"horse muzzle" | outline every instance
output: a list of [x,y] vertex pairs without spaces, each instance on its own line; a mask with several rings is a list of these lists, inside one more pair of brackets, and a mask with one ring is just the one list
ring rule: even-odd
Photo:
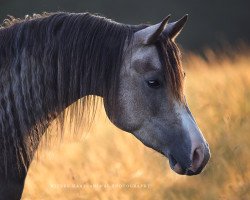
[[[204,145],[197,146],[193,151],[192,151],[189,162],[188,164],[182,162],[178,162],[178,161],[175,157],[175,155],[171,154],[168,155],[170,166],[172,169],[172,170],[181,175],[190,175],[188,176],[196,175],[202,172],[202,171],[208,162],[208,161],[210,158],[210,151],[207,143]],[[185,167],[188,166],[190,167]]]

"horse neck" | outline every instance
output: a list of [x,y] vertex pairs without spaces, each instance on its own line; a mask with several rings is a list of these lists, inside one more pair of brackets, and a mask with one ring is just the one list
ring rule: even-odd
[[[11,27],[7,30],[1,30],[0,39],[1,46],[0,51],[0,83],[1,89],[0,104],[0,127],[2,139],[0,143],[1,149],[5,149],[0,156],[0,160],[9,155],[11,159],[1,162],[0,168],[12,168],[14,158],[17,152],[21,154],[16,156],[28,167],[32,159],[34,153],[44,132],[54,118],[64,111],[66,107],[81,98],[87,95],[103,96],[103,87],[100,83],[105,84],[104,80],[105,70],[97,73],[95,67],[92,68],[91,64],[86,58],[86,63],[81,59],[89,55],[81,55],[87,51],[80,46],[84,44],[84,39],[79,39],[79,33],[67,32],[65,29],[55,34],[56,28],[56,24],[47,27],[42,23],[34,21],[29,25],[33,28],[27,28],[25,24]],[[77,38],[72,41],[72,37],[78,37],[80,42],[77,44]],[[53,34],[46,32],[50,28]],[[6,51],[10,59],[6,58]],[[97,67],[97,62],[92,64]],[[16,171],[18,167],[14,167]],[[102,55],[96,55],[97,57]],[[89,50],[94,51],[94,49]]]
[[[105,19],[88,15],[78,15],[56,14],[49,17],[16,24],[6,29],[0,30],[0,83],[2,95],[0,97],[0,120],[1,136],[6,140],[10,147],[13,155],[17,152],[23,152],[20,156],[28,167],[42,135],[51,122],[70,105],[82,97],[89,95],[97,95],[106,98],[113,95],[118,81],[119,71],[123,50],[126,39],[132,35],[132,30],[126,26],[116,24]],[[6,150],[6,142],[1,144],[0,145]],[[9,149],[4,154],[10,154]]]
[[[0,142],[0,185],[4,186],[0,191],[0,199],[11,194],[16,195],[15,199],[19,199],[21,195],[27,171],[32,160],[35,151],[43,134],[53,119],[64,112],[65,108],[84,96],[91,95],[97,95],[106,98],[110,96],[114,97],[114,93],[118,80],[119,72],[124,45],[127,38],[131,38],[133,31],[126,26],[119,25],[104,18],[93,16],[86,14],[68,14],[62,13],[39,19],[35,19],[17,24],[5,29],[0,29]],[[79,112],[79,107],[75,106],[73,110]],[[13,187],[17,190],[13,193]]]

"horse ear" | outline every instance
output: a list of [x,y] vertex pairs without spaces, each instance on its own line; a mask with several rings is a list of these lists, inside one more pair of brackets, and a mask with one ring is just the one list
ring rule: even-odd
[[182,30],[188,18],[188,15],[187,14],[184,16],[179,20],[175,22],[168,24],[167,26],[163,32],[163,34],[169,37],[170,39],[175,40],[175,39],[179,34]]
[[170,17],[170,15],[167,16],[167,17],[162,20],[163,21],[159,23],[148,27],[139,31],[135,33],[135,39],[137,43],[148,44],[152,44],[157,40],[159,36],[165,29],[167,23]]

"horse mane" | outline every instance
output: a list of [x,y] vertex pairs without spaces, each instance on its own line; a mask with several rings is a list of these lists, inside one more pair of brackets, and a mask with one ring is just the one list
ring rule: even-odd
[[[84,94],[91,94],[99,88],[99,93],[114,103],[118,86],[120,69],[122,62],[125,43],[132,40],[134,32],[143,29],[146,25],[133,26],[118,23],[104,17],[85,13],[60,13],[45,13],[31,17],[27,16],[23,19],[17,19],[10,17],[4,21],[0,29],[0,140],[3,141],[1,145],[0,159],[4,160],[6,170],[11,165],[8,156],[16,156],[25,165],[29,165],[34,150],[33,146],[37,147],[41,136],[55,117],[62,128],[65,120],[65,116],[70,115],[70,122],[74,122],[77,128],[84,118],[87,123],[92,121],[98,101],[98,97],[90,95],[80,99],[65,111],[65,104],[70,105],[72,99],[80,98]],[[160,40],[156,45],[161,60],[166,70],[166,77],[173,91],[174,96],[178,99],[182,99],[182,70],[180,62],[180,53],[175,43],[169,40]],[[15,151],[11,150],[11,146],[15,146]],[[30,145],[25,146],[24,142]],[[56,102],[58,106],[54,107]],[[93,116],[89,118],[85,116]],[[32,129],[28,128],[32,125]]]
[[[21,161],[28,160],[27,166],[32,159],[32,156],[29,152],[33,153],[32,146],[37,147],[41,136],[52,120],[56,118],[59,124],[63,127],[65,115],[69,115],[72,122],[80,123],[82,118],[90,115],[89,113],[94,113],[98,101],[96,96],[88,96],[79,100],[65,112],[64,107],[74,102],[70,100],[79,98],[84,94],[91,94],[99,88],[99,92],[106,98],[113,99],[118,85],[119,72],[122,60],[125,42],[130,41],[136,28],[128,25],[117,23],[107,18],[86,13],[54,13],[49,14],[35,15],[35,17],[27,17],[23,20],[17,19],[6,20],[0,31],[0,88],[1,92],[0,99],[0,139],[4,142],[0,145],[2,150],[0,154],[0,158],[4,160],[6,168],[11,165],[8,161],[7,155],[17,156]],[[16,151],[10,150],[11,146],[15,147]],[[29,143],[28,147],[23,145],[24,142]],[[55,108],[55,102],[59,105]],[[86,120],[90,122],[91,118]]]

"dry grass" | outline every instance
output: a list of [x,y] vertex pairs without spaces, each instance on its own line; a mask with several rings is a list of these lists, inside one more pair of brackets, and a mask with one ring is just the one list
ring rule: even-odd
[[66,133],[63,142],[53,142],[50,148],[43,147],[39,154],[39,160],[33,162],[27,177],[23,196],[23,200],[48,199],[157,199],[177,200],[192,199],[213,200],[222,199],[245,200],[250,199],[250,164],[248,160],[250,156],[250,59],[247,55],[238,55],[232,60],[225,56],[218,59],[210,51],[207,62],[195,55],[187,55],[186,63],[187,71],[186,91],[190,107],[210,145],[212,157],[206,169],[202,174],[192,177],[179,176],[170,170],[167,159],[144,146],[130,134],[120,131],[112,125],[105,116],[104,112],[101,108],[100,115],[96,118],[96,122],[89,133],[84,132],[75,138]]

